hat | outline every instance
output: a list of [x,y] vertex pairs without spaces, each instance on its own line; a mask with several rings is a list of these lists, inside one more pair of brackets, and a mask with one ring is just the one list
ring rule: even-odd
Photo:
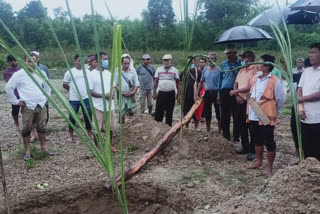
[[246,51],[244,52],[240,55],[239,56],[243,58],[250,58],[254,60],[255,58],[255,53],[252,51]]
[[40,52],[35,51],[30,51],[29,54],[35,54],[38,58],[40,54],[38,53]]
[[141,57],[146,60],[147,59],[151,59],[150,55],[149,54],[145,54]]
[[237,52],[237,49],[234,47],[227,47],[224,51],[225,54],[231,52]]
[[172,59],[172,55],[170,54],[166,54],[163,56],[163,60],[171,60]]
[[217,53],[215,52],[209,52],[208,55],[209,58],[216,58],[217,57]]

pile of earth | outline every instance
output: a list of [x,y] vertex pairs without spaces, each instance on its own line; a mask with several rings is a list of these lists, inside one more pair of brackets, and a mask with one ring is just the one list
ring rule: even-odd
[[308,158],[299,165],[280,170],[264,185],[247,195],[236,197],[216,208],[213,213],[288,213],[292,214],[311,213],[320,213],[320,162],[313,158]]

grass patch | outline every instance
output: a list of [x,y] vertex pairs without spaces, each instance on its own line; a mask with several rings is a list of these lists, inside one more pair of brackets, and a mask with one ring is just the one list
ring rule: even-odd
[[282,115],[291,115],[291,109],[287,108],[283,108],[285,109],[282,109]]
[[[31,155],[32,159],[27,161],[25,161],[25,166],[28,170],[29,169],[36,167],[37,163],[37,161],[42,160],[48,157],[49,156],[34,144],[32,143],[31,142],[30,147]],[[19,146],[15,151],[9,152],[9,156],[15,159],[22,159],[24,156],[26,151],[24,147],[25,146]]]
[[138,148],[139,150],[139,146],[135,144],[129,144],[128,149],[128,153],[131,153],[137,150]]

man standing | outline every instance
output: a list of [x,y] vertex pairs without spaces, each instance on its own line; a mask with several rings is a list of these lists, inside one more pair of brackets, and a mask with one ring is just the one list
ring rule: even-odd
[[[32,126],[35,123],[40,140],[41,146],[41,150],[49,155],[53,155],[54,154],[47,149],[45,134],[46,132],[45,125],[46,127],[46,111],[45,104],[47,100],[45,96],[33,81],[28,75],[24,69],[20,69],[20,70],[14,73],[8,82],[5,88],[8,97],[10,101],[13,105],[18,105],[21,107],[22,121],[23,127],[21,133],[24,141],[26,152],[24,156],[24,160],[26,161],[31,159],[30,146],[30,137]],[[49,96],[51,94],[51,90],[44,80],[35,73],[33,71],[35,68],[31,61],[26,57],[25,59],[25,63],[33,68],[29,70],[29,71],[40,85],[41,85]],[[18,91],[20,98],[17,98],[14,92],[15,88]],[[36,64],[37,60],[36,56],[31,56],[32,59]],[[42,71],[44,77],[47,78],[44,72]]]
[[[115,84],[111,82],[111,72],[105,69],[102,71],[103,84],[104,94],[101,93],[103,93],[101,85],[101,80],[100,71],[99,71],[95,69],[90,74],[90,79],[89,77],[90,85],[89,83],[92,96],[93,103],[95,110],[96,118],[97,116],[98,127],[95,126],[95,122],[93,121],[92,123],[95,130],[106,131],[106,123],[104,114],[105,110],[109,113],[109,102],[111,102],[111,106],[110,123],[109,125],[110,129],[110,140],[112,140],[113,132],[115,127],[114,118],[112,113],[114,110],[114,102],[110,93],[111,86],[114,88]],[[104,96],[106,100],[105,107],[104,109],[103,100],[103,96]],[[97,140],[95,139],[94,139],[96,143],[97,145]],[[115,151],[114,147],[112,151]]]
[[47,66],[40,63],[40,53],[36,51],[30,51],[30,55],[34,55],[33,54],[37,56],[37,64],[41,70],[45,72],[49,80],[50,77],[49,72],[49,70]]
[[[238,74],[235,81],[234,90],[230,90],[230,96],[235,96],[236,98],[237,104],[236,108],[238,108],[239,123],[241,139],[242,148],[235,150],[239,154],[247,154],[247,160],[253,160],[255,157],[255,147],[253,142],[249,140],[249,126],[247,123],[247,97],[249,94],[251,87],[251,82],[253,77],[256,76],[257,70],[257,65],[251,65],[241,69]],[[254,52],[250,51],[246,51],[241,55],[241,64],[245,65],[245,63],[250,63],[255,61],[255,56]]]
[[[137,106],[135,98],[135,95],[139,87],[139,83],[138,78],[136,72],[131,69],[130,68],[130,63],[131,59],[130,56],[126,55],[124,56],[123,56],[121,60],[122,60],[121,84],[122,94],[122,107],[123,108],[119,109],[123,124],[125,123],[125,116],[128,112],[131,117],[134,113],[134,110]],[[120,78],[116,75],[116,89],[118,93],[120,90],[119,86],[119,82]]]
[[[218,121],[218,136],[222,135],[221,134],[221,128],[220,111],[220,107],[217,101],[218,91],[219,88],[218,83],[220,78],[221,72],[215,65],[213,62],[209,61],[210,66],[208,66],[203,70],[200,83],[199,84],[198,88],[199,96],[204,84],[205,87],[204,100],[203,116],[204,116],[206,120],[207,132],[210,132],[211,121],[212,117],[212,103],[214,106],[215,110],[215,114]],[[217,57],[216,53],[212,52],[208,54],[209,58],[215,62],[216,62],[217,58]]]
[[[225,72],[221,73],[219,81],[219,90],[218,101],[221,106],[221,121],[222,125],[223,137],[229,141],[231,140],[230,131],[230,116],[232,113],[233,123],[233,142],[237,143],[239,140],[240,131],[238,119],[238,110],[236,107],[236,100],[234,96],[230,96],[230,91],[233,89],[236,77],[239,71],[240,70],[236,70],[227,73]],[[222,62],[221,67],[223,71],[231,70],[241,66],[241,62],[237,55],[237,50],[234,45],[229,45],[224,52],[226,54],[227,60]]]
[[305,158],[312,157],[317,158],[320,162],[320,145],[319,141],[320,119],[320,60],[320,43],[315,43],[310,46],[309,57],[312,67],[305,68],[305,70],[302,74],[298,87],[297,93],[299,105],[299,112],[301,120],[302,140],[302,144]]
[[[7,83],[14,73],[21,69],[21,68],[18,67],[18,63],[15,58],[11,55],[8,55],[7,58],[8,66],[4,71],[3,76],[4,74],[4,79]],[[13,118],[17,129],[19,129],[19,116],[18,118],[19,113],[20,107],[21,106],[12,104],[12,116]],[[17,90],[18,89],[14,89],[14,93],[17,99],[19,99],[20,98]]]
[[[265,170],[265,174],[270,177],[272,174],[273,163],[275,159],[276,153],[276,143],[274,140],[274,130],[277,123],[277,115],[281,113],[281,111],[284,106],[286,100],[286,96],[282,85],[280,80],[275,76],[271,72],[274,66],[270,65],[259,64],[258,66],[259,74],[253,78],[250,93],[251,91],[251,98],[254,98],[257,103],[259,104],[261,109],[268,118],[269,118],[270,122],[266,125],[261,122],[259,118],[249,104],[249,109],[248,119],[250,127],[252,131],[252,139],[255,144],[256,159],[255,163],[249,166],[250,169],[255,169],[262,168],[263,155],[264,151],[264,145],[267,149],[267,167]],[[261,57],[260,62],[270,62],[274,63],[274,57],[266,54]]]
[[[79,55],[75,55],[74,59],[75,67],[65,73],[63,81],[63,88],[64,88],[69,91],[69,102],[77,115],[78,112],[80,107],[81,107],[83,115],[85,121],[85,125],[88,133],[92,138],[92,132],[90,123],[89,118],[91,118],[91,110],[88,97],[87,92],[85,81],[85,77],[84,77],[81,64]],[[69,131],[70,135],[71,143],[74,143],[74,139],[73,130],[70,125],[69,127]],[[70,115],[69,119],[74,125],[75,123],[75,119]],[[90,72],[86,69],[87,77],[89,77]],[[80,94],[77,93],[76,86],[77,84]],[[81,104],[80,100],[83,100],[84,106]],[[74,79],[76,81],[74,82],[71,76],[71,73]],[[88,116],[86,112],[86,110],[88,112]]]
[[[177,97],[176,97],[178,104],[180,101],[180,83],[178,70],[172,66],[172,56],[169,54],[165,54],[163,57],[163,66],[159,67],[156,71],[155,76],[154,86],[153,97],[156,101],[155,120],[159,122],[162,122],[165,112],[166,116],[166,124],[172,126],[173,111],[175,104],[175,91],[177,88]],[[160,90],[157,95],[157,89]]]
[[294,74],[301,73],[304,71],[304,58],[300,57],[296,59],[296,65],[297,67],[292,70],[293,75]]
[[203,71],[206,67],[206,62],[207,62],[206,58],[200,58],[199,61],[199,66],[198,70],[202,73]]
[[143,60],[143,64],[139,65],[136,69],[136,70],[140,84],[140,89],[139,87],[140,95],[140,113],[144,114],[145,110],[145,102],[147,98],[148,112],[151,116],[152,112],[152,98],[153,80],[155,73],[155,69],[151,64],[150,66],[151,58],[147,53],[142,56]]

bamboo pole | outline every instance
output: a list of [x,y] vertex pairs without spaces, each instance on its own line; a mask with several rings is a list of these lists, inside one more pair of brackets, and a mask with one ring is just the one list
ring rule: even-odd
[[0,145],[0,158],[1,176],[0,178],[2,179],[4,195],[4,204],[6,211],[7,214],[10,214],[9,205],[7,189],[6,184],[5,175],[5,171],[4,171],[2,155],[1,144]]
[[[163,149],[167,146],[172,138],[180,131],[181,127],[187,124],[192,118],[195,112],[201,104],[203,102],[203,98],[201,96],[195,103],[190,110],[185,116],[180,123],[178,123],[175,125],[160,139],[155,147],[147,153],[139,160],[127,169],[126,169],[124,174],[125,180],[125,181],[129,179],[134,175],[144,166],[155,156]],[[117,186],[121,186],[122,182],[121,181],[121,176],[120,174],[117,178]],[[113,187],[110,183],[106,183],[104,186],[109,190]]]

